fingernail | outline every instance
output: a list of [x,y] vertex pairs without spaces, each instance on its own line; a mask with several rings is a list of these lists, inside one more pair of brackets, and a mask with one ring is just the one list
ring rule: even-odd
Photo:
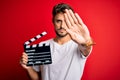
[[64,10],[67,11],[67,9]]
[[67,10],[69,9],[65,9],[65,12],[69,11]]

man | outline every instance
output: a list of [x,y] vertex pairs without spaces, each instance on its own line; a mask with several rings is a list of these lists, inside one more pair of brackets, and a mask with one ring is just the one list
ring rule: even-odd
[[26,69],[29,75],[32,80],[39,80],[40,77],[39,76],[38,72],[41,72],[42,78],[42,80],[80,80],[82,76],[84,68],[84,67],[87,57],[90,53],[92,49],[92,46],[94,43],[90,36],[89,31],[87,27],[83,22],[78,14],[73,11],[73,9],[67,4],[62,3],[55,5],[52,12],[53,16],[53,20],[54,28],[56,33],[56,37],[53,39],[48,40],[40,43],[41,44],[46,43],[50,43],[51,52],[52,60],[53,61],[52,64],[39,66],[34,66],[30,67],[26,66],[28,59],[28,57],[24,51],[21,60],[21,64],[24,69]]

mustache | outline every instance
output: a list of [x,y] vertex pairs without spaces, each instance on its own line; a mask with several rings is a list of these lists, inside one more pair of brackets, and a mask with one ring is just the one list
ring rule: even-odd
[[60,29],[56,29],[59,30],[64,29],[65,30],[63,27],[58,28]]

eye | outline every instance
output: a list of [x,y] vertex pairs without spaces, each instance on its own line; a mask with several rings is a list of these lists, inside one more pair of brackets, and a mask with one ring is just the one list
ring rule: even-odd
[[60,20],[56,20],[57,23],[63,22]]

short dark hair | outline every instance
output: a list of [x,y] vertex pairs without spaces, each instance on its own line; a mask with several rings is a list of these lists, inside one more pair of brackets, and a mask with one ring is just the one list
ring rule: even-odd
[[59,12],[65,13],[65,9],[69,9],[67,10],[71,9],[74,13],[74,11],[70,5],[64,3],[60,3],[56,5],[53,7],[52,13],[53,19],[55,19],[53,18],[57,15],[55,14],[61,13]]

